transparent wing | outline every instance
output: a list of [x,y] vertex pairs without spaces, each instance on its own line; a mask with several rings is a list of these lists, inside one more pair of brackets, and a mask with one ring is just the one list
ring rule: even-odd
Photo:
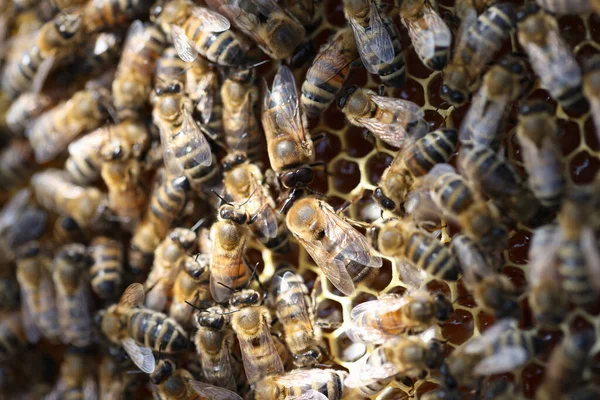
[[41,333],[36,324],[34,318],[32,314],[30,303],[29,296],[26,296],[24,290],[21,290],[21,313],[23,325],[28,342],[34,344],[38,342],[41,337]]
[[378,344],[383,343],[391,338],[387,335],[378,330],[377,329],[365,326],[349,326],[345,331],[345,333],[350,340],[356,343],[371,344]]
[[323,46],[314,60],[307,73],[307,77],[309,74],[318,82],[328,82],[347,68],[358,58],[355,51],[343,51],[339,42],[343,42],[345,39],[344,35],[338,35],[333,42]]
[[398,369],[391,363],[387,362],[377,365],[371,365],[369,356],[356,363],[355,367],[351,369],[349,374],[344,383],[347,387],[354,388],[359,388],[373,384],[391,377],[398,373]]
[[410,297],[408,296],[386,296],[379,299],[369,301],[356,305],[351,312],[351,319],[354,321],[358,319],[363,319],[368,314],[368,318],[377,318],[381,315],[394,312],[402,308],[409,301]]
[[230,355],[230,349],[225,346],[223,346],[220,351],[217,359],[214,364],[210,366],[202,363],[203,372],[209,369],[208,374],[205,372],[205,376],[206,375],[214,373],[214,369],[215,365],[218,365],[219,370],[223,377],[231,377],[234,373],[232,369],[232,363]]
[[385,63],[390,64],[393,60],[395,56],[395,53],[392,39],[380,14],[377,8],[377,1],[371,1],[370,14],[370,34],[372,39],[368,42],[371,50]]
[[214,400],[242,400],[242,397],[231,391],[227,389],[194,380],[188,380],[188,385],[198,394]]
[[355,39],[358,52],[363,64],[367,71],[373,74],[377,74],[378,72],[379,60],[372,60],[372,57],[370,55],[370,46],[369,42],[371,39],[365,29],[354,18],[349,18],[349,22],[354,34]]
[[470,108],[465,119],[461,125],[459,136],[461,141],[472,139],[478,144],[486,146],[491,144],[496,137],[507,105],[510,100],[508,96],[497,96],[493,99],[489,97],[486,87],[482,86],[474,97]]
[[149,374],[154,372],[156,363],[155,362],[155,358],[153,354],[151,349],[144,347],[140,346],[131,338],[125,338],[121,343],[124,349],[127,353],[136,366],[142,371]]
[[213,32],[222,32],[230,29],[230,23],[228,19],[222,15],[214,11],[207,8],[201,7],[194,7],[192,10],[193,17],[194,16],[200,20],[198,28],[204,31]]
[[155,125],[159,128],[159,130],[162,146],[164,164],[166,169],[171,176],[181,176],[185,170],[183,168],[177,160],[173,148],[172,141],[173,141],[172,137],[173,133],[170,128],[164,121],[158,120]]
[[466,283],[470,285],[475,285],[481,277],[492,274],[496,272],[490,264],[479,247],[469,238],[461,234],[454,236],[451,242],[451,246],[453,253],[457,257],[462,268],[462,272]]
[[298,287],[302,285],[298,281],[294,273],[287,271],[283,276],[279,277],[280,281],[280,296],[287,306],[300,306],[293,308],[297,311],[292,315],[289,316],[294,323],[301,321],[308,324],[307,326],[312,326],[312,322],[307,306],[304,301],[304,296],[299,296],[294,293],[294,289],[297,288],[297,292],[302,293],[303,289]]
[[224,4],[218,9],[224,14],[242,31],[253,39],[260,47],[268,49],[268,44],[259,33],[259,30],[261,23],[257,16],[250,13],[248,13],[238,6],[234,4]]
[[446,24],[437,13],[430,7],[425,7],[423,17],[423,21],[419,20],[413,22],[412,20],[404,20],[408,28],[409,35],[416,51],[422,60],[429,59],[434,56],[436,47],[449,47],[451,43],[452,35],[450,30]]
[[119,301],[119,307],[128,308],[142,306],[144,303],[145,294],[144,292],[143,285],[139,283],[133,283],[126,288]]
[[469,354],[476,354],[481,352],[488,346],[496,342],[502,334],[508,330],[513,326],[514,320],[510,319],[504,319],[496,322],[492,327],[485,331],[482,335],[467,342],[464,346],[464,351]]
[[44,85],[48,76],[52,70],[56,60],[54,56],[49,56],[41,62],[35,75],[32,84],[32,93],[40,93]]
[[188,62],[192,62],[198,57],[198,53],[195,49],[193,44],[187,37],[184,30],[178,26],[173,24],[171,27],[171,33],[174,46],[179,56],[183,61]]
[[554,225],[546,225],[535,230],[529,249],[529,278],[531,284],[536,284],[545,279],[559,279],[558,268],[555,268],[562,235],[558,226]]
[[277,234],[278,222],[277,217],[273,209],[270,204],[265,204],[256,212],[256,216],[253,223],[257,226],[260,233],[266,238],[271,239],[275,238]]
[[523,365],[528,359],[528,352],[522,347],[512,346],[514,347],[504,347],[495,354],[485,358],[479,363],[475,367],[473,371],[475,375],[490,375],[502,373],[510,371]]
[[187,137],[187,145],[185,149],[185,153],[194,152],[194,156],[193,158],[199,165],[207,167],[212,164],[212,153],[210,147],[210,145],[196,122],[189,111],[184,107],[182,110],[183,115],[182,132]]
[[600,251],[593,230],[589,227],[584,227],[581,237],[581,244],[584,257],[586,261],[586,267],[592,283],[598,291],[600,288]]
[[409,263],[399,259],[396,259],[396,264],[398,268],[400,277],[402,282],[407,285],[412,290],[419,289],[422,285],[427,276],[425,271],[414,267]]
[[212,114],[213,110],[214,101],[216,93],[215,80],[216,78],[214,74],[208,73],[201,78],[194,89],[193,99],[199,99],[196,108],[200,113],[204,124],[208,123]]
[[298,94],[295,79],[290,69],[286,66],[281,66],[274,79],[272,89],[269,100],[274,103],[279,104],[279,108],[275,116],[277,128],[285,132],[293,133],[298,135],[301,141],[306,140],[306,133],[301,119],[300,106]]
[[328,400],[327,396],[326,396],[319,392],[313,389],[311,389],[306,392],[298,396],[288,396],[283,400]]
[[[247,338],[238,334],[238,339],[240,346],[245,373],[249,383],[253,385],[265,376],[282,374],[284,370],[283,364],[279,356],[268,327],[267,321],[263,318],[261,322],[263,325],[261,329],[262,334],[258,337],[251,341],[246,339]],[[255,349],[260,349],[261,353],[273,355],[270,358],[270,364],[264,366],[264,360],[260,361],[254,353]]]
[[124,44],[124,51],[130,51],[133,53],[139,53],[144,48],[145,40],[146,30],[142,21],[136,20],[131,24],[126,37]]
[[328,383],[330,375],[319,369],[298,369],[286,373],[280,376],[274,378],[277,383],[287,388],[295,387],[299,385],[310,384],[320,387]]

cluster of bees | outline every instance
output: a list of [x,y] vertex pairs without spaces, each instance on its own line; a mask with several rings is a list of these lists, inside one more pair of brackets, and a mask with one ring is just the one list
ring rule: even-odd
[[[0,3],[1,70],[0,233],[0,383],[2,398],[63,399],[121,398],[307,400],[377,398],[393,381],[431,378],[439,387],[416,397],[425,399],[524,398],[521,386],[505,381],[483,387],[487,377],[516,370],[544,351],[541,336],[517,327],[522,311],[521,292],[501,270],[510,232],[520,225],[534,230],[528,253],[527,299],[537,325],[551,329],[563,323],[574,308],[593,312],[600,299],[600,177],[587,185],[573,185],[566,176],[555,109],[546,101],[527,99],[538,83],[565,113],[589,114],[600,134],[600,56],[591,57],[581,66],[559,30],[558,16],[595,12],[600,6],[593,0],[543,0],[531,1],[457,0],[452,14],[441,12],[434,0],[344,0],[341,5],[346,22],[317,48],[315,30],[322,22],[325,3],[314,0],[158,0],[5,0]],[[339,208],[314,187],[328,160],[317,158],[316,143],[328,137],[309,133],[319,118],[327,118],[329,108],[336,108],[374,144],[398,150],[369,196],[360,191]],[[567,335],[553,351],[535,399],[600,399],[600,388],[589,375],[597,334],[592,329]],[[424,68],[442,72],[441,98],[455,109],[467,104],[458,130],[448,121],[434,129],[417,103],[386,95],[386,90],[404,87],[407,78],[406,43],[404,31]],[[453,316],[457,299],[425,286],[430,279],[463,285],[480,309],[496,318],[491,328],[450,351],[439,331]],[[356,304],[341,323],[318,315],[319,290],[350,298],[377,279],[386,258],[391,260],[405,290]],[[339,331],[369,352],[344,365],[323,338],[322,330]],[[309,254],[321,273],[315,281],[305,281],[297,266],[298,249]],[[362,67],[381,82],[379,92],[347,82]],[[520,170],[506,155],[507,134],[512,123],[523,163]],[[347,212],[358,201],[369,203],[369,214],[358,220]],[[523,52],[500,53],[513,34]],[[260,249],[265,259],[250,260],[248,249]]]

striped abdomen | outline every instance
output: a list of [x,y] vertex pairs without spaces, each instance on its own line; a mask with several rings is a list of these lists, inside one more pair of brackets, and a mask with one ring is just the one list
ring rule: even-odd
[[404,158],[405,165],[412,175],[417,177],[426,175],[436,164],[447,162],[452,156],[458,144],[458,135],[455,129],[446,128],[437,130],[428,134],[422,138],[416,141]]
[[[217,221],[213,227],[214,233],[214,244],[211,262],[211,291],[213,290],[213,286],[212,282],[222,282],[234,289],[245,287],[251,276],[251,271],[247,267],[242,257],[235,257],[246,247],[246,235],[242,232],[242,228],[236,224],[225,220]],[[222,289],[230,296],[232,292],[227,288],[217,286]],[[223,301],[222,297],[218,296],[221,299],[214,299],[218,302]],[[214,291],[212,296],[215,297]]]
[[179,177],[171,180],[169,176],[163,176],[161,183],[154,191],[150,201],[148,215],[150,220],[159,236],[163,237],[167,234],[172,222],[178,217],[185,204],[187,191],[189,190],[189,180],[185,177]]
[[459,267],[458,262],[449,249],[444,246],[435,238],[423,233],[417,232],[411,233],[405,248],[405,257],[416,267],[427,272],[433,276],[439,277],[445,280],[454,281],[458,279],[459,275]]
[[21,94],[30,90],[34,79],[42,62],[48,57],[48,54],[44,54],[36,44],[33,47],[23,53],[20,59],[16,62],[12,62],[7,65],[2,78],[2,90],[11,101]]
[[528,152],[523,149],[523,157],[526,169],[529,174],[528,181],[529,186],[535,195],[545,207],[555,208],[559,207],[565,194],[567,186],[567,182],[564,173],[562,158],[558,147],[558,143],[548,143],[547,141],[543,143],[541,148],[535,148],[535,154],[529,154],[533,159],[526,157]]
[[[345,376],[341,371],[325,370],[315,370],[319,377],[318,379],[310,380],[298,381],[298,384],[289,386],[287,393],[288,396],[296,396],[300,397],[305,394],[310,390],[314,390],[320,393],[330,400],[338,400],[342,399],[344,388],[344,382]],[[290,375],[294,373],[293,370]]]
[[558,254],[559,258],[559,272],[562,278],[562,289],[566,292],[569,299],[574,305],[585,307],[593,305],[597,299],[598,295],[594,288],[589,277],[584,250],[581,246],[581,240],[578,236],[574,238],[564,239],[560,246]]
[[187,349],[189,345],[187,335],[181,326],[175,321],[162,313],[144,309],[133,309],[128,317],[127,334],[140,345],[151,349],[158,352],[173,353]]
[[103,299],[112,299],[118,297],[121,293],[121,288],[123,276],[123,249],[121,243],[107,237],[96,237],[91,244],[91,255],[93,260],[93,264],[90,271],[92,288],[97,295]]
[[454,215],[460,215],[468,210],[472,206],[475,201],[474,195],[464,178],[460,175],[455,173],[447,173],[440,176],[436,181],[432,188],[432,195],[435,202],[439,207]]
[[83,24],[89,32],[104,30],[109,30],[124,25],[128,22],[140,17],[147,16],[152,2],[145,0],[95,0],[88,1],[83,11]]
[[[383,21],[392,40],[395,56],[390,64],[380,61],[377,66],[377,74],[380,78],[382,83],[388,86],[397,87],[401,87],[404,85],[406,78],[406,67],[404,54],[399,32],[393,21],[386,14],[380,14]],[[378,59],[378,55],[372,54],[369,58]],[[370,32],[367,27],[367,32]]]
[[138,274],[142,272],[148,271],[151,266],[154,259],[154,251],[158,245],[161,239],[156,232],[152,224],[147,220],[143,220],[141,224],[138,225],[130,242],[130,248],[128,254],[128,261],[133,273]]
[[156,80],[159,82],[169,82],[178,81],[183,85],[185,81],[185,69],[187,68],[186,64],[179,56],[175,48],[173,47],[167,47],[162,53],[162,54],[158,59],[156,63]]
[[226,30],[222,32],[210,32],[202,30],[200,21],[195,17],[188,18],[182,27],[189,40],[193,42],[196,50],[200,55],[212,62],[220,66],[234,66],[243,64],[245,60],[245,50],[235,33],[231,30]]
[[543,348],[544,342],[535,337],[533,333],[516,329],[512,329],[502,334],[493,344],[490,345],[485,351],[487,355],[495,354],[503,348],[508,347],[522,347],[527,353],[530,358],[536,356]]

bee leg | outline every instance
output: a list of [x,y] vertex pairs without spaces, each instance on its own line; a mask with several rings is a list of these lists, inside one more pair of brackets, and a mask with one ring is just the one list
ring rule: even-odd
[[379,88],[378,89],[378,94],[379,96],[383,96],[385,93],[386,88],[384,84],[380,84]]
[[357,201],[363,198],[364,192],[364,188],[362,188],[358,195],[353,197],[352,199],[345,202],[336,210],[336,214],[340,215],[345,217],[345,211],[352,205]]

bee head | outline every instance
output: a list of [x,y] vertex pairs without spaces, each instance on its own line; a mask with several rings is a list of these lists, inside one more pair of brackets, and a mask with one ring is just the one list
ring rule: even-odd
[[442,98],[457,106],[464,104],[467,100],[467,96],[463,93],[458,90],[451,89],[449,85],[443,84],[440,91],[440,94]]
[[261,295],[256,291],[247,289],[233,294],[229,304],[233,307],[243,307],[252,306],[260,304],[261,299]]
[[387,210],[394,210],[396,207],[396,203],[391,199],[384,194],[382,189],[378,186],[373,193],[373,197],[378,204],[384,209]]
[[223,159],[222,164],[223,170],[226,172],[231,171],[235,167],[242,164],[248,160],[247,155],[242,152],[234,152],[229,154]]
[[173,361],[168,359],[163,359],[165,360],[161,360],[157,363],[155,371],[151,373],[149,378],[152,383],[156,385],[160,384],[170,377],[171,377],[176,368],[176,367]]
[[349,98],[358,90],[358,86],[354,85],[352,85],[342,89],[342,90],[338,96],[337,105],[340,110],[344,109],[344,108],[348,102]]
[[220,218],[234,222],[235,224],[242,225],[246,223],[248,218],[246,213],[237,210],[235,206],[227,204],[220,207],[219,214]]
[[445,359],[445,355],[444,353],[442,344],[436,340],[432,340],[434,341],[430,342],[425,361],[425,365],[430,369],[438,369],[443,363]]
[[200,313],[196,316],[196,321],[199,326],[216,330],[222,330],[225,325],[225,317],[219,313],[213,312],[207,310]]
[[447,321],[450,317],[454,311],[452,304],[443,293],[439,293],[434,296],[434,302],[436,306],[436,319],[439,321]]
[[60,13],[55,19],[54,22],[55,27],[59,34],[63,39],[69,39],[73,37],[79,30],[81,25],[82,19],[82,15],[72,15]]
[[288,171],[280,176],[280,180],[283,186],[287,188],[305,187],[313,181],[314,177],[313,170],[309,167],[302,167],[292,171]]

